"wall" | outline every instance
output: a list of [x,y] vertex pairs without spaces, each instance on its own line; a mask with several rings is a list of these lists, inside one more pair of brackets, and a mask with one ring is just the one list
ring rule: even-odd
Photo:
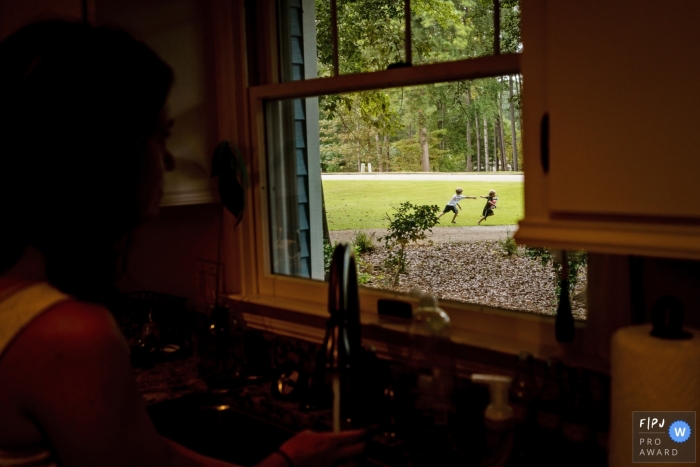
[[219,224],[221,210],[220,205],[210,204],[206,205],[182,206],[161,208],[159,216],[153,221],[135,231],[126,274],[120,282],[119,287],[124,293],[145,290],[196,299],[198,295],[197,259],[215,263],[217,256]]
[[208,3],[194,0],[95,0],[95,22],[99,25],[113,26],[124,29],[153,49],[174,70],[175,80],[167,102],[169,112],[175,123],[168,146],[176,161],[176,170],[165,175],[163,205],[172,206],[217,201],[211,178],[211,156],[216,145],[216,132],[213,60],[210,33],[211,14],[207,8]]
[[209,3],[196,0],[94,0],[95,24],[123,28],[153,49],[174,71],[175,79],[167,104],[169,112],[175,123],[167,146],[176,159],[176,171],[166,173],[161,213],[157,219],[135,232],[127,274],[120,282],[120,289],[125,292],[144,290],[202,300],[206,292],[202,288],[202,259],[209,270],[214,269],[218,254],[218,237],[221,208],[217,201],[215,185],[216,180],[211,178],[211,156],[217,143],[217,128],[214,85],[215,86]]
[[80,21],[83,17],[82,0],[3,0],[0,3],[0,41],[26,24],[38,21],[52,19],[64,19]]

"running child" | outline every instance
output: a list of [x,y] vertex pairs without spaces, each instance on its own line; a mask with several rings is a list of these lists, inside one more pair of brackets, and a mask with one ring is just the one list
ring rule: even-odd
[[456,223],[455,220],[459,212],[457,208],[462,209],[460,205],[459,206],[459,201],[466,198],[477,199],[477,196],[463,196],[462,193],[463,190],[457,186],[456,193],[449,201],[443,211],[438,217],[438,219],[448,212],[453,211],[454,215],[451,223]]
[[498,198],[495,191],[491,190],[488,196],[479,196],[488,200],[482,212],[482,216],[477,223],[479,225],[488,217],[494,215],[493,209],[495,209]]

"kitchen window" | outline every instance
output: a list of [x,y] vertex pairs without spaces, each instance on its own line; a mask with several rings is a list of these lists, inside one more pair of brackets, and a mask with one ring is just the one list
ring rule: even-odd
[[[320,21],[314,17],[317,5],[313,0],[280,1],[275,11],[248,1],[247,24],[257,24],[256,28],[248,31],[248,64],[250,68],[249,115],[253,154],[255,225],[240,250],[257,272],[239,295],[244,301],[326,318],[325,305],[327,294],[323,276],[322,196],[318,140],[319,96],[338,95],[358,92],[517,75],[520,71],[520,54],[502,53],[498,39],[492,42],[498,53],[441,61],[439,56],[433,63],[411,66],[390,63],[388,69],[364,70],[360,73],[343,74],[337,46],[331,46],[335,59],[330,76],[316,80],[320,67],[316,59],[316,35],[328,34],[316,28]],[[483,305],[445,302],[462,341],[475,345],[512,351],[526,348],[538,354],[557,351],[551,319],[518,314]],[[377,322],[377,300],[384,298],[412,300],[407,294],[364,288],[360,291],[364,323]],[[267,328],[289,333],[289,326],[281,326],[282,316],[255,317]],[[405,57],[417,52],[404,47]],[[273,29],[268,26],[276,22],[280,25]]]

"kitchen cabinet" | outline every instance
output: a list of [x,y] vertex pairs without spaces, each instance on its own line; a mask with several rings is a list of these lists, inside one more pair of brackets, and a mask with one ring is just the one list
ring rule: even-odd
[[696,143],[700,92],[695,84],[700,74],[700,62],[688,52],[700,48],[700,32],[695,23],[700,14],[700,2],[684,1],[663,4],[649,0],[534,0],[523,2],[523,90],[525,178],[525,215],[515,239],[527,244],[623,254],[700,259],[700,158]]

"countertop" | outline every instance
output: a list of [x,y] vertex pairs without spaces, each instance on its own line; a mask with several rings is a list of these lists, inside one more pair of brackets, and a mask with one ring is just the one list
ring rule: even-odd
[[198,357],[190,357],[183,359],[156,363],[150,368],[135,368],[134,373],[137,386],[148,406],[149,405],[174,399],[193,393],[205,393],[209,390],[207,384],[198,375]]

